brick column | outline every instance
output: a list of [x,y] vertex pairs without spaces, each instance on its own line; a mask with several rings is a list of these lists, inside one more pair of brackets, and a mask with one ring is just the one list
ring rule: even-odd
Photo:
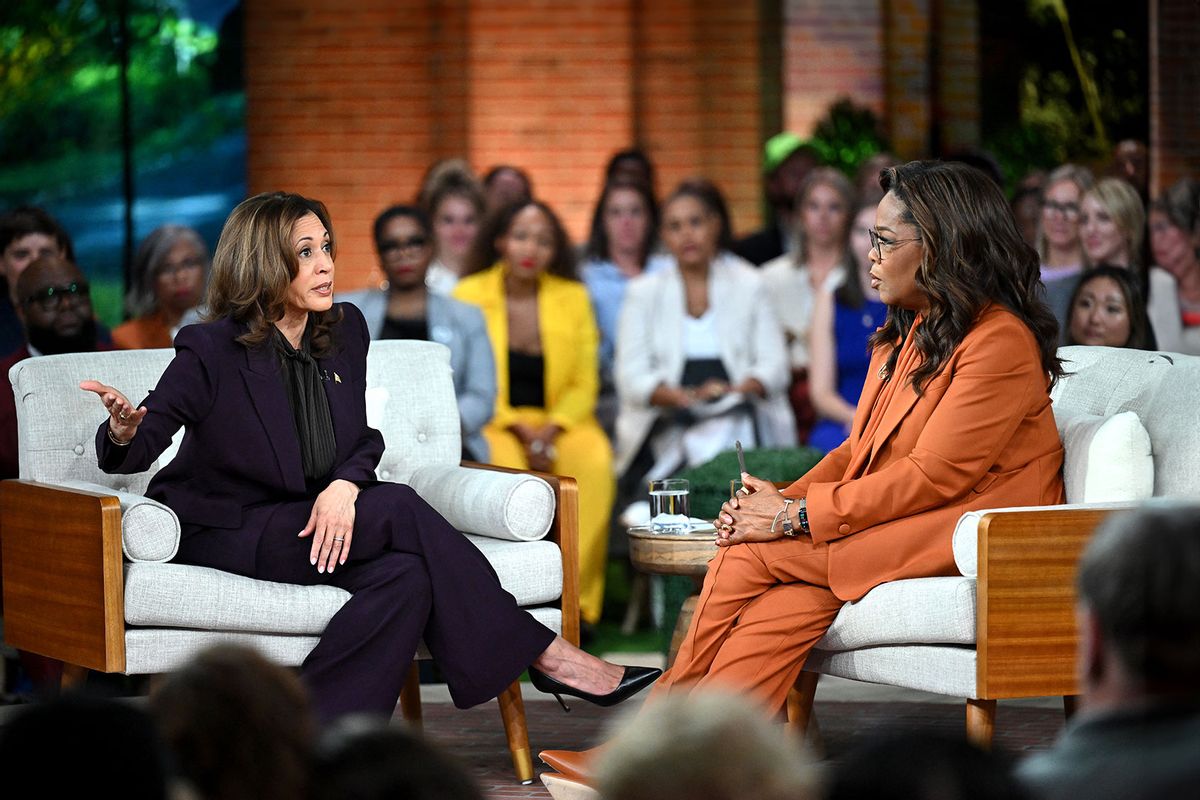
[[936,122],[938,126],[938,150],[943,154],[978,146],[980,142],[980,84],[979,17],[977,3],[952,0],[935,0],[937,29]]
[[1150,175],[1152,195],[1156,195],[1180,177],[1189,176],[1200,178],[1200,63],[1195,55],[1200,49],[1200,5],[1193,0],[1150,0]]

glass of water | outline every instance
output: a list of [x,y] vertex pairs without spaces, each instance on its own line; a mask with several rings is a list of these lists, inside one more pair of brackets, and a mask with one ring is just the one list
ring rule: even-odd
[[651,530],[660,533],[685,533],[690,531],[689,494],[689,482],[684,479],[664,479],[651,481],[649,485],[651,524]]

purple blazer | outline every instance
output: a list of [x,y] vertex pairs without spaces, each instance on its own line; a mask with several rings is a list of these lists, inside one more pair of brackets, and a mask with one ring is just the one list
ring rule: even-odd
[[[303,475],[298,436],[281,377],[278,358],[269,343],[251,350],[235,340],[247,327],[228,319],[181,328],[174,341],[176,355],[142,404],[149,410],[129,446],[114,446],[107,436],[107,418],[97,429],[96,444],[100,468],[107,473],[134,473],[146,470],[165,449],[180,426],[187,428],[177,456],[151,479],[146,495],[174,509],[187,536],[205,533],[214,549],[228,550],[213,566],[252,575],[257,535],[248,535],[265,525],[274,506],[286,501],[312,500]],[[336,440],[335,465],[330,476],[364,485],[375,482],[375,469],[385,447],[381,433],[367,426],[365,409],[366,363],[369,333],[361,313],[353,304],[340,303],[344,319],[333,328],[334,350],[329,357],[316,360],[324,380]]]

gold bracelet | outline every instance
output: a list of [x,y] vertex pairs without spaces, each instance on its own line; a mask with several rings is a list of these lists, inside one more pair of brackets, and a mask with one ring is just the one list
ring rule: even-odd
[[124,441],[117,438],[110,427],[107,430],[107,434],[109,439],[114,445],[122,447],[128,446],[131,443],[132,439]]

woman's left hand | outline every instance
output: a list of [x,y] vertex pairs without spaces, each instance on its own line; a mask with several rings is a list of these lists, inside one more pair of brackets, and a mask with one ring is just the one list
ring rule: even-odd
[[351,546],[355,516],[355,502],[360,489],[353,483],[339,479],[331,482],[317,497],[305,528],[299,533],[300,537],[313,536],[309,562],[316,566],[319,573],[333,572],[335,565],[345,563]]
[[716,545],[723,547],[745,542],[758,542],[771,541],[782,537],[782,530],[771,531],[771,526],[784,503],[784,498],[778,489],[770,482],[742,473],[741,477],[743,485],[751,490],[751,495],[739,494],[722,505],[720,513],[714,523],[717,528]]

